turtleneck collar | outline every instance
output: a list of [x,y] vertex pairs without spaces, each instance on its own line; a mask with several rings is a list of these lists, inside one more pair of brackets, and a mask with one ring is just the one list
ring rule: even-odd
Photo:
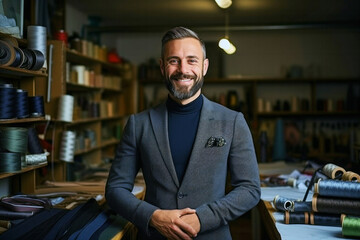
[[183,114],[187,114],[195,112],[200,111],[203,103],[203,98],[201,93],[195,100],[185,105],[182,105],[173,100],[169,95],[166,104],[168,111],[171,112]]

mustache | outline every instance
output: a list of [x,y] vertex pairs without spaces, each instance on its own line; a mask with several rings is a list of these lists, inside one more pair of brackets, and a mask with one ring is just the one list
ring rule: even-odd
[[186,74],[179,73],[175,74],[171,76],[170,77],[171,80],[188,79],[196,79],[197,76],[196,75]]

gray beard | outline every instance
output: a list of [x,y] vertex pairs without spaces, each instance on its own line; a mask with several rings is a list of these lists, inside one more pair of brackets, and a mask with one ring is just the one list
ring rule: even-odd
[[203,77],[196,82],[195,83],[187,92],[187,88],[180,89],[176,89],[171,80],[166,78],[165,81],[166,86],[171,95],[180,100],[184,100],[190,98],[195,95],[198,91],[198,90],[202,88],[204,80],[204,77]]

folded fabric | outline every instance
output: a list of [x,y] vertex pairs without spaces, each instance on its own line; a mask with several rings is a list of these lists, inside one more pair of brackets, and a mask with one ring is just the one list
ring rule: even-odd
[[52,206],[51,202],[47,199],[45,198],[41,198],[31,197],[24,195],[16,195],[9,197],[5,197],[0,200],[0,204],[5,207],[16,212],[36,212],[43,209],[50,209]]
[[0,220],[8,220],[23,219],[31,216],[35,213],[34,211],[30,212],[16,212],[2,206],[0,206]]

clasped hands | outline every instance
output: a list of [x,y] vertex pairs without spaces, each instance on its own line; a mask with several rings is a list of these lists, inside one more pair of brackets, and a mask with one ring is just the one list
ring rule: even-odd
[[169,240],[190,240],[195,237],[200,230],[200,222],[196,213],[196,210],[188,208],[183,209],[165,210],[159,209],[154,212],[151,219],[150,224],[153,227]]

